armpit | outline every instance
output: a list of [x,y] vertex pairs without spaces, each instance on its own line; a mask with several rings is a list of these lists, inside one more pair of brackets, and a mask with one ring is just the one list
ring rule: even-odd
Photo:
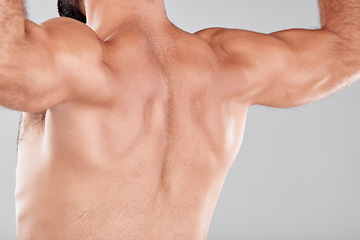
[[47,109],[45,111],[33,113],[22,113],[22,114],[19,127],[18,138],[18,145],[21,141],[25,140],[25,138],[29,131],[34,131],[38,133],[43,133],[44,131],[45,121]]

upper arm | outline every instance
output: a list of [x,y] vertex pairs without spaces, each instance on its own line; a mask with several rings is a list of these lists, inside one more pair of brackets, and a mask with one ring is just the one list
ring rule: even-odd
[[35,112],[44,110],[66,101],[81,100],[87,97],[95,101],[99,98],[106,95],[106,82],[108,73],[108,69],[102,60],[102,47],[95,33],[85,25],[81,23],[68,18],[57,18],[38,25],[26,19],[25,36],[21,39],[16,39],[12,45],[7,47],[4,61],[0,63],[0,104],[6,107],[17,110],[27,112]]
[[263,34],[247,31],[231,29],[212,29],[199,34],[206,34],[211,43],[222,48],[227,56],[224,60],[225,65],[232,65],[225,68],[228,78],[224,83],[232,86],[236,94],[250,105],[263,105],[282,108],[294,107],[315,101],[328,95],[345,85],[350,83],[349,79],[359,72],[360,66],[358,56],[355,52],[354,44],[347,42],[336,34],[323,29],[318,30],[293,29],[267,34]]

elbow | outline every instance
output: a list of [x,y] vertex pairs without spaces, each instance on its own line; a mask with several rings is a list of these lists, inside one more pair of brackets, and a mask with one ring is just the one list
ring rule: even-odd
[[360,38],[359,34],[349,33],[348,34],[334,31],[323,27],[323,31],[327,33],[330,44],[333,47],[331,52],[336,59],[342,61],[337,64],[343,63],[342,64],[352,68],[353,72],[360,70]]
[[326,69],[323,69],[328,77],[319,84],[320,88],[325,88],[329,91],[330,88],[331,92],[336,92],[344,87],[349,86],[360,78],[360,39],[348,35],[336,33],[330,30],[326,30],[329,34],[329,47],[328,49]]

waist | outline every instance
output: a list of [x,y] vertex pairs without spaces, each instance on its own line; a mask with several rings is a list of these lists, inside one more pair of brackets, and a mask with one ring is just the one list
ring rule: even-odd
[[175,196],[168,193],[158,186],[158,182],[153,182],[135,178],[130,182],[124,183],[110,177],[106,182],[102,179],[88,179],[84,186],[85,179],[74,184],[70,182],[56,183],[56,179],[47,183],[40,183],[36,186],[27,185],[29,190],[27,194],[17,195],[16,203],[17,211],[17,240],[34,239],[40,240],[44,239],[85,239],[89,240],[93,239],[120,240],[142,239],[167,240],[173,239],[200,240],[206,239],[211,216],[215,206],[217,198],[213,196],[201,194],[195,196],[189,190],[181,196]]
[[44,161],[44,165],[35,164],[26,166],[19,163],[18,168],[16,192],[17,224],[17,239],[41,239],[107,239],[125,240],[138,239],[167,239],[192,239],[196,240],[205,239],[218,196],[220,194],[222,182],[215,177],[205,178],[198,176],[171,174],[164,178],[161,166],[144,166],[140,168],[136,166],[120,168],[93,168],[69,167]]

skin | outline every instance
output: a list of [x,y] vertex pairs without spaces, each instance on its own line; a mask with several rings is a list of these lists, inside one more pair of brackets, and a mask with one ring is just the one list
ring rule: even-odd
[[[23,112],[19,142],[19,156],[16,179],[17,240],[70,239],[117,239],[172,239],[201,240],[206,239],[212,215],[224,181],[241,145],[248,107],[258,104],[281,108],[288,108],[310,103],[326,96],[355,81],[360,71],[359,52],[359,12],[360,3],[356,0],[333,1],[319,0],[323,28],[316,30],[304,30],[296,29],[273,33],[269,35],[234,29],[210,28],[191,34],[183,31],[169,22],[161,0],[87,0],[80,6],[88,19],[87,25],[70,18],[56,18],[39,25],[19,17],[1,41],[0,48],[3,59],[0,63],[0,105]],[[18,7],[13,1],[6,12],[0,14],[9,14]]]

